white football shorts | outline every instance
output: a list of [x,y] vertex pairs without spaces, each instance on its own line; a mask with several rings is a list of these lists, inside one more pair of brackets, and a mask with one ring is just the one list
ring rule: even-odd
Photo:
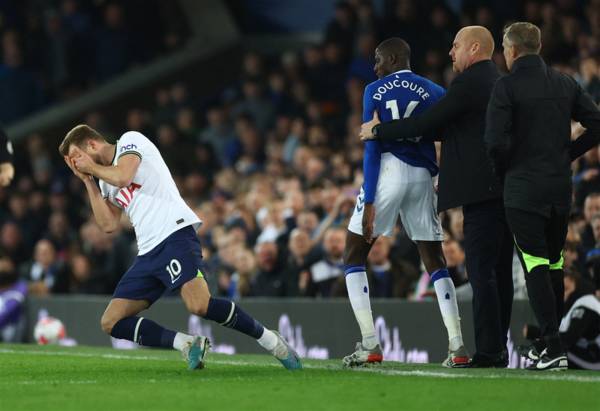
[[[443,232],[437,210],[437,197],[433,185],[433,180],[430,173],[426,168],[412,166],[402,161],[390,153],[383,153],[381,159],[381,166],[374,204],[375,210],[374,237],[380,235],[391,236],[399,215],[403,226],[409,238],[413,241],[443,241]],[[364,192],[361,187],[354,211],[348,226],[348,230],[362,236],[362,221],[364,206]]]

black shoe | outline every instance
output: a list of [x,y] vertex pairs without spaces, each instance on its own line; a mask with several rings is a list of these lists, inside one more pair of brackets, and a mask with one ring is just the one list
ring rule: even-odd
[[522,345],[517,347],[518,354],[525,358],[535,362],[539,360],[540,359],[540,355],[538,350],[537,349],[534,345]]
[[504,351],[498,354],[490,356],[477,353],[475,354],[469,364],[468,368],[506,368],[508,365],[508,353]]
[[561,353],[554,355],[549,355],[546,348],[540,355],[539,360],[527,368],[528,370],[539,371],[563,371],[568,369],[568,361],[567,357],[565,353]]

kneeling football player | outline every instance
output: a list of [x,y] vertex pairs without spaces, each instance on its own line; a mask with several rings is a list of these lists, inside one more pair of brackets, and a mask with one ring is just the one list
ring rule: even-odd
[[[120,280],[101,320],[102,329],[113,337],[133,341],[144,346],[174,348],[181,351],[190,369],[202,368],[209,343],[207,338],[169,330],[151,320],[137,315],[161,297],[166,290],[178,290],[189,312],[243,333],[257,340],[260,345],[270,352],[288,369],[298,369],[302,367],[298,355],[279,334],[266,328],[233,302],[211,296],[202,272],[201,248],[196,231],[202,222],[182,199],[168,168],[156,146],[141,133],[133,131],[125,132],[115,145],[108,143],[102,135],[87,125],[79,125],[69,131],[58,149],[67,164],[76,176],[84,182],[96,222],[106,233],[117,230],[123,212],[128,216],[134,228],[137,240],[138,254],[133,264]],[[99,188],[93,177],[99,178]]]

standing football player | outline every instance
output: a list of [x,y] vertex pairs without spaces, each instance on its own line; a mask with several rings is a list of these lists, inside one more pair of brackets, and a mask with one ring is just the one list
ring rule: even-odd
[[[448,357],[442,364],[447,367],[464,367],[468,365],[469,358],[463,343],[455,289],[447,269],[441,246],[443,233],[436,208],[437,199],[432,178],[438,174],[435,149],[433,142],[420,142],[418,138],[413,141],[402,142],[370,140],[365,142],[365,153],[363,162],[364,180],[349,226],[344,259],[347,290],[351,304],[362,334],[362,341],[356,344],[355,352],[343,358],[344,365],[350,367],[382,362],[383,354],[375,332],[369,297],[368,284],[365,266],[368,254],[373,243],[379,235],[391,236],[399,215],[408,237],[416,243],[422,260],[433,282],[443,321],[448,332],[449,344]],[[375,114],[384,121],[409,117],[413,113],[421,113],[443,96],[444,88],[410,71],[410,46],[401,38],[391,38],[384,41],[376,48],[374,71],[379,79],[365,87],[363,106],[363,121],[370,121]]]
[[[201,222],[181,197],[169,170],[156,146],[141,133],[133,131],[125,132],[115,145],[108,143],[102,135],[87,125],[79,125],[68,132],[58,149],[74,174],[84,182],[96,222],[106,232],[112,232],[118,228],[122,213],[126,214],[134,227],[138,248],[138,255],[133,264],[120,280],[101,319],[101,328],[113,337],[132,341],[145,346],[172,348],[181,351],[190,369],[203,368],[205,355],[209,347],[208,339],[201,336],[193,336],[167,329],[149,319],[137,315],[156,301],[167,290],[178,290],[189,312],[243,333],[257,340],[262,347],[269,351],[288,369],[298,369],[302,367],[298,355],[279,334],[266,328],[231,301],[211,297],[202,270],[201,248],[196,232]],[[100,189],[93,177],[99,178]]]

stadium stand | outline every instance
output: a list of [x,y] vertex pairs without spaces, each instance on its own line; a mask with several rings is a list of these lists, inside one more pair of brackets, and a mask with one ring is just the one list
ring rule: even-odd
[[[237,75],[208,96],[184,80],[150,89],[154,101],[132,102],[116,122],[101,110],[91,110],[79,120],[116,137],[126,130],[140,130],[159,147],[185,198],[205,222],[200,230],[212,293],[237,299],[249,296],[284,297],[333,297],[345,295],[339,248],[345,226],[362,180],[362,144],[356,136],[361,122],[362,92],[366,83],[374,80],[372,51],[379,39],[399,35],[411,43],[415,71],[446,86],[453,77],[447,54],[457,27],[472,24],[488,26],[499,42],[503,23],[521,18],[541,26],[546,61],[573,76],[600,102],[600,1],[526,1],[509,17],[483,2],[442,2],[404,0],[383,2],[383,9],[375,9],[370,1],[339,2],[320,43],[306,45],[298,52],[273,53],[246,49]],[[176,10],[158,11],[170,2],[152,2],[153,20],[134,19],[123,7],[131,2],[112,2],[100,10],[95,3],[64,0],[58,9],[42,9],[34,16],[26,16],[10,6],[2,10],[3,65],[0,71],[0,90],[11,89],[2,97],[7,107],[0,106],[0,119],[10,123],[46,104],[67,99],[131,67],[168,52],[186,40],[186,30],[173,23]],[[28,135],[16,148],[17,177],[9,189],[0,189],[0,248],[14,261],[32,294],[77,293],[110,293],[136,253],[132,228],[124,222],[119,232],[104,235],[92,221],[82,184],[70,174],[56,153],[60,136],[41,134]],[[574,165],[575,199],[564,264],[595,281],[600,290],[600,227],[600,150],[592,150]],[[391,240],[381,240],[370,259],[368,270],[378,297],[427,298],[429,292],[416,249],[399,228]],[[444,247],[457,287],[465,283],[460,210],[451,210],[442,217],[448,238]],[[136,51],[106,49],[103,41],[112,36],[111,43],[122,34],[106,27],[124,11],[126,27],[139,33]],[[71,61],[65,54],[65,41],[72,41],[107,64],[95,64],[92,71],[80,58]],[[500,68],[505,68],[500,48],[493,57]],[[43,76],[24,67],[44,67]],[[573,135],[582,131],[574,124]],[[424,20],[429,30],[422,30]]]

